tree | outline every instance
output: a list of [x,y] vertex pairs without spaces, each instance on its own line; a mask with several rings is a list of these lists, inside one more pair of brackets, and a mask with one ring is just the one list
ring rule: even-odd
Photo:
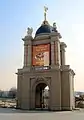
[[8,96],[11,98],[16,98],[17,90],[15,87],[12,87],[9,91]]
[[0,97],[4,97],[3,96],[4,91],[0,90]]

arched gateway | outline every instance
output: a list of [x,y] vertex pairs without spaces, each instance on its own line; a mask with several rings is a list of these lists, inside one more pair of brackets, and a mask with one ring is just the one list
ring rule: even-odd
[[[49,106],[47,105],[49,105],[47,101],[45,104],[45,100],[44,96],[45,98],[44,93],[45,91],[46,93],[45,88],[47,85],[45,83],[41,83],[36,86],[35,95],[35,107],[36,109],[40,108],[41,109],[46,109],[44,108],[48,109]],[[48,100],[49,100],[49,99],[48,98]],[[47,106],[47,107],[46,108],[46,106]]]
[[35,82],[31,84],[31,94],[30,92],[31,96],[31,101],[32,99],[31,104],[31,108],[34,109],[49,109],[50,105],[49,107],[50,103],[49,104],[50,100],[50,82],[49,78],[44,78],[38,77],[40,78],[35,78],[37,79],[33,81]]
[[[52,27],[46,19],[46,13],[47,9],[45,6],[44,18],[45,18],[41,26],[37,30],[34,39],[32,36],[33,29],[32,28],[28,28],[27,35],[22,39],[24,42],[24,65],[22,69],[18,69],[17,76],[18,76],[17,83],[17,108],[24,109],[32,110],[33,109],[40,109],[59,110],[72,110],[74,107],[74,72],[70,67],[69,65],[66,65],[65,60],[65,51],[66,45],[65,43],[60,41],[61,36],[59,32],[58,33],[56,25],[54,22]],[[48,86],[49,90],[45,88]]]

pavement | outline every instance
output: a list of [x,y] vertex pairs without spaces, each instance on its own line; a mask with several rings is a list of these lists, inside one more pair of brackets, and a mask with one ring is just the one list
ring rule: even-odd
[[56,112],[42,111],[31,111],[19,110],[7,108],[0,108],[0,120],[84,120],[84,109],[71,111],[66,111]]

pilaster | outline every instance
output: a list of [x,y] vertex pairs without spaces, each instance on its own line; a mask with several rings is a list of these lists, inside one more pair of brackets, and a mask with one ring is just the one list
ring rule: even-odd
[[60,65],[60,44],[59,40],[56,40],[55,43],[55,53],[56,61],[56,65]]
[[28,36],[22,39],[24,42],[24,67],[31,67],[32,65],[32,40],[33,40],[32,36]]
[[54,41],[51,41],[51,66],[54,66],[55,64],[55,50]]
[[60,54],[61,58],[61,65],[65,65],[66,64],[65,57],[65,48],[67,47],[65,43],[63,42],[61,42],[60,47],[60,52],[61,56]]
[[58,36],[61,34],[55,32],[51,34],[51,66],[54,65],[60,66],[60,43],[59,38],[60,40],[61,36]]

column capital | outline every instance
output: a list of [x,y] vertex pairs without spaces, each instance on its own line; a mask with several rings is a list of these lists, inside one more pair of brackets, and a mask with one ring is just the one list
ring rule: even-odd
[[61,34],[57,32],[52,32],[50,36],[53,37],[58,37],[58,39],[62,38]]
[[32,45],[32,41],[25,41],[24,44],[24,46],[31,46]]
[[67,46],[64,42],[60,42],[60,49],[63,51],[65,51],[65,49]]
[[67,46],[64,42],[60,42],[60,45],[64,48],[68,47]]
[[49,42],[52,44],[50,45],[54,45],[54,41]]
[[31,36],[25,36],[25,37],[21,39],[24,41],[33,40],[33,37]]

